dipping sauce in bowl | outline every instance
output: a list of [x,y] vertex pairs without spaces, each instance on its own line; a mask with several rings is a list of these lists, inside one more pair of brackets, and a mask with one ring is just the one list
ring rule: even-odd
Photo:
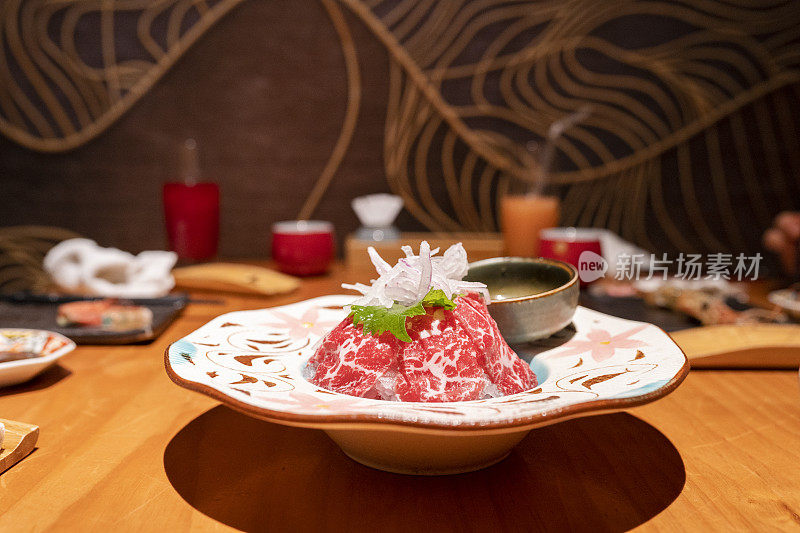
[[566,327],[571,321],[577,306],[579,291],[578,273],[571,264],[556,260],[510,257],[501,257],[471,263],[465,280],[482,282],[487,285],[491,298],[489,311],[507,342],[512,343],[532,341],[546,337]]
[[535,295],[551,290],[553,287],[546,283],[535,280],[526,281],[516,280],[501,284],[494,288],[489,288],[492,301],[499,301]]

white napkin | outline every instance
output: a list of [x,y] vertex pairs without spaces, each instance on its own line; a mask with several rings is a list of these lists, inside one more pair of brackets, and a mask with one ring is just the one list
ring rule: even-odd
[[68,292],[108,297],[139,298],[159,297],[168,293],[175,285],[171,271],[177,260],[177,256],[174,252],[160,251],[146,251],[135,256],[127,252],[114,248],[103,248],[93,241],[86,239],[69,239],[58,244],[49,251],[44,260],[44,267],[59,287]]
[[605,229],[597,229],[601,246],[603,258],[608,262],[610,271],[612,275],[616,271],[618,262],[622,256],[644,255],[645,261],[643,262],[641,270],[645,272],[649,270],[650,265],[649,262],[650,254],[643,249],[630,242],[623,239],[612,231]]

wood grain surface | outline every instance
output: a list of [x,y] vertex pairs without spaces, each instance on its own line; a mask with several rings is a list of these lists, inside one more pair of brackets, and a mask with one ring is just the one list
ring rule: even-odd
[[[427,232],[409,233],[403,232],[399,240],[403,244],[410,244],[415,248],[423,240],[427,240],[432,249],[440,248],[442,254],[451,245],[456,242],[461,242],[471,261],[476,261],[504,255],[504,245],[500,233],[439,233]],[[366,249],[372,245],[388,264],[395,264],[397,260],[404,256],[397,241],[386,241],[377,243],[358,239],[352,234],[346,237],[344,249],[344,260],[348,267],[356,269],[373,269],[372,264]]]
[[0,414],[39,425],[42,431],[36,451],[0,477],[0,530],[186,531],[251,530],[287,531],[422,530],[500,531],[563,530],[621,531],[636,527],[659,531],[714,530],[783,530],[800,528],[800,398],[797,371],[695,370],[670,397],[623,413],[578,419],[533,431],[505,461],[481,472],[438,478],[419,478],[378,472],[348,460],[322,432],[274,425],[240,415],[201,395],[177,387],[167,377],[162,364],[165,346],[225,311],[273,306],[337,291],[340,280],[367,281],[370,272],[343,272],[339,267],[328,277],[306,279],[295,294],[271,298],[225,296],[225,305],[192,304],[158,341],[146,346],[80,347],[60,360],[60,364],[28,384],[0,390]]

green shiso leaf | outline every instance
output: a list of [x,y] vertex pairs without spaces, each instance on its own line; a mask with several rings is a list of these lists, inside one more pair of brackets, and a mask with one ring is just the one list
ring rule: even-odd
[[454,300],[457,296],[452,299],[448,298],[442,290],[432,288],[422,301],[412,306],[404,306],[396,303],[389,309],[382,306],[363,306],[355,305],[351,306],[351,316],[355,326],[361,325],[365,334],[379,335],[387,331],[391,333],[398,339],[404,342],[412,342],[406,328],[406,318],[425,314],[425,307],[441,307],[447,310],[453,310],[456,306]]
[[406,330],[405,323],[407,317],[425,314],[424,307],[420,304],[408,307],[396,304],[390,309],[380,306],[361,306],[355,305],[351,306],[351,315],[355,326],[362,325],[364,334],[379,335],[388,331],[401,341],[410,343],[411,339]]
[[[423,299],[421,304],[426,307],[442,307],[448,310],[455,310],[456,304],[453,299],[449,299],[441,289],[431,289]],[[454,298],[458,297],[454,294]]]

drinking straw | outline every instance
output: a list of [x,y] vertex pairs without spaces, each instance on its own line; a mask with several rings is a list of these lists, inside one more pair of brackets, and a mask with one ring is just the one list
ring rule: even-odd
[[792,284],[800,289],[800,238],[795,241],[794,262],[794,270],[792,280]]
[[200,178],[200,169],[198,149],[196,141],[192,138],[189,138],[184,141],[181,152],[181,168],[184,184],[188,186],[194,186]]

